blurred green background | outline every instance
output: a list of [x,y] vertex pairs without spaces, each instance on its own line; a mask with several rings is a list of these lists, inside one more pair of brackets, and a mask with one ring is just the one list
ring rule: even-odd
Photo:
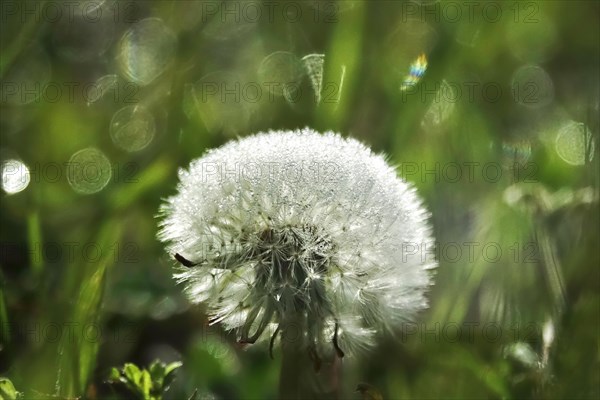
[[600,5],[594,1],[338,1],[242,2],[238,1],[2,1],[1,6],[0,160],[2,167],[0,313],[0,370],[26,398],[131,398],[125,388],[107,383],[111,368],[132,362],[144,368],[154,360],[183,362],[165,399],[187,399],[197,388],[197,399],[275,399],[280,355],[270,361],[267,348],[242,347],[217,326],[209,326],[202,307],[191,307],[171,278],[172,262],[156,238],[156,215],[161,199],[174,193],[178,168],[231,139],[270,129],[334,130],[363,141],[398,166],[399,174],[416,185],[432,215],[439,265],[428,311],[394,337],[383,335],[373,352],[343,362],[343,398],[363,398],[353,390],[358,382],[369,382],[386,398],[599,398],[600,392],[598,164],[599,127]]

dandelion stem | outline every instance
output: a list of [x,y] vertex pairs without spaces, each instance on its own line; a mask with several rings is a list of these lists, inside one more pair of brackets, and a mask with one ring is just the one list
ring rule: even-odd
[[305,393],[300,393],[309,388],[307,382],[302,382],[303,373],[308,371],[310,366],[305,348],[301,330],[303,319],[302,315],[297,314],[293,316],[286,316],[283,320],[279,327],[281,332],[281,347],[282,357],[280,373],[279,390],[279,399],[284,400],[298,400],[304,397]]
[[281,344],[282,360],[280,372],[279,391],[279,400],[320,399],[335,400],[339,398],[339,383],[340,359],[334,355],[333,361],[322,363],[323,367],[315,368],[315,361],[311,357],[310,346],[304,335],[304,325],[306,317],[299,313],[293,316],[284,318],[279,327],[281,334]]

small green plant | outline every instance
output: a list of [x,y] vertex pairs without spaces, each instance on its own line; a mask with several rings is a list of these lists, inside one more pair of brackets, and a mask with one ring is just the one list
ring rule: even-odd
[[8,378],[0,377],[0,400],[15,400],[21,398],[21,393],[17,391],[12,383]]
[[156,360],[146,369],[141,369],[133,363],[125,363],[121,370],[113,367],[110,374],[108,382],[112,384],[122,384],[139,399],[148,400],[158,400],[162,399],[163,394],[167,391],[174,378],[174,373],[178,368],[182,366],[182,362],[174,362],[169,364],[165,364]]

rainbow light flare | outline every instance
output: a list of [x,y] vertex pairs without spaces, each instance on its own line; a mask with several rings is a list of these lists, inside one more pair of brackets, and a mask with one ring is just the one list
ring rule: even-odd
[[403,91],[408,89],[416,85],[424,75],[427,69],[427,60],[426,56],[423,52],[410,66],[409,70],[409,74],[405,76],[404,80],[400,87],[400,90]]

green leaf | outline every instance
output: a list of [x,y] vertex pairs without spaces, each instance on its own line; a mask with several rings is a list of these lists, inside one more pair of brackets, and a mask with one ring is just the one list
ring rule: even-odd
[[113,367],[108,378],[111,383],[121,382],[125,384],[130,391],[137,394],[141,398],[145,400],[160,400],[175,376],[173,372],[183,364],[180,362],[174,362],[167,365],[156,359],[147,369],[141,369],[133,363],[126,363],[123,367],[121,372]]
[[7,309],[4,298],[5,288],[4,280],[1,269],[0,271],[0,346],[5,347],[10,341],[10,335],[11,333],[9,327],[10,327],[8,317]]
[[0,399],[5,400],[16,400],[21,394],[15,389],[13,384],[8,378],[0,377]]
[[[97,328],[100,321],[100,310],[102,302],[106,277],[106,266],[103,262],[96,272],[82,285],[77,305],[74,314],[74,320],[80,322],[85,327]],[[93,333],[84,335],[85,338],[79,337],[79,388],[84,389],[94,368],[97,352],[100,344],[100,340],[89,340],[93,337]]]
[[156,359],[150,366],[149,369],[150,374],[153,382],[155,383],[159,383],[158,387],[162,387],[162,383],[166,374],[165,369],[165,365]]
[[198,390],[197,387],[187,400],[197,400],[198,396]]
[[100,344],[99,331],[100,316],[106,277],[106,260],[101,260],[93,273],[85,278],[81,284],[71,316],[68,321],[69,325],[79,330],[82,334],[74,335],[63,335],[59,345],[59,363],[56,387],[56,395],[67,397],[76,397],[85,392],[88,381],[95,367],[96,357]]
[[175,378],[175,374],[174,372],[183,365],[181,362],[174,362],[169,364],[168,364],[165,369],[165,374],[163,384],[163,390],[167,390],[174,379]]
[[173,362],[169,364],[165,367],[165,376],[169,375],[170,374],[175,370],[179,368],[183,365],[183,363],[178,361],[179,362]]
[[117,368],[113,367],[112,367],[108,377],[108,380],[112,383],[120,381],[121,375],[121,374]]
[[43,267],[42,241],[41,226],[39,212],[31,212],[27,218],[27,225],[28,241],[30,252],[30,259],[31,267],[35,275],[39,277]]
[[125,377],[126,377],[128,381],[137,386],[139,386],[139,385],[141,378],[141,372],[139,368],[134,364],[130,363],[126,363],[123,368],[123,373]]
[[145,399],[150,399],[151,397],[152,381],[149,372],[146,370],[142,370],[140,376],[139,388]]

